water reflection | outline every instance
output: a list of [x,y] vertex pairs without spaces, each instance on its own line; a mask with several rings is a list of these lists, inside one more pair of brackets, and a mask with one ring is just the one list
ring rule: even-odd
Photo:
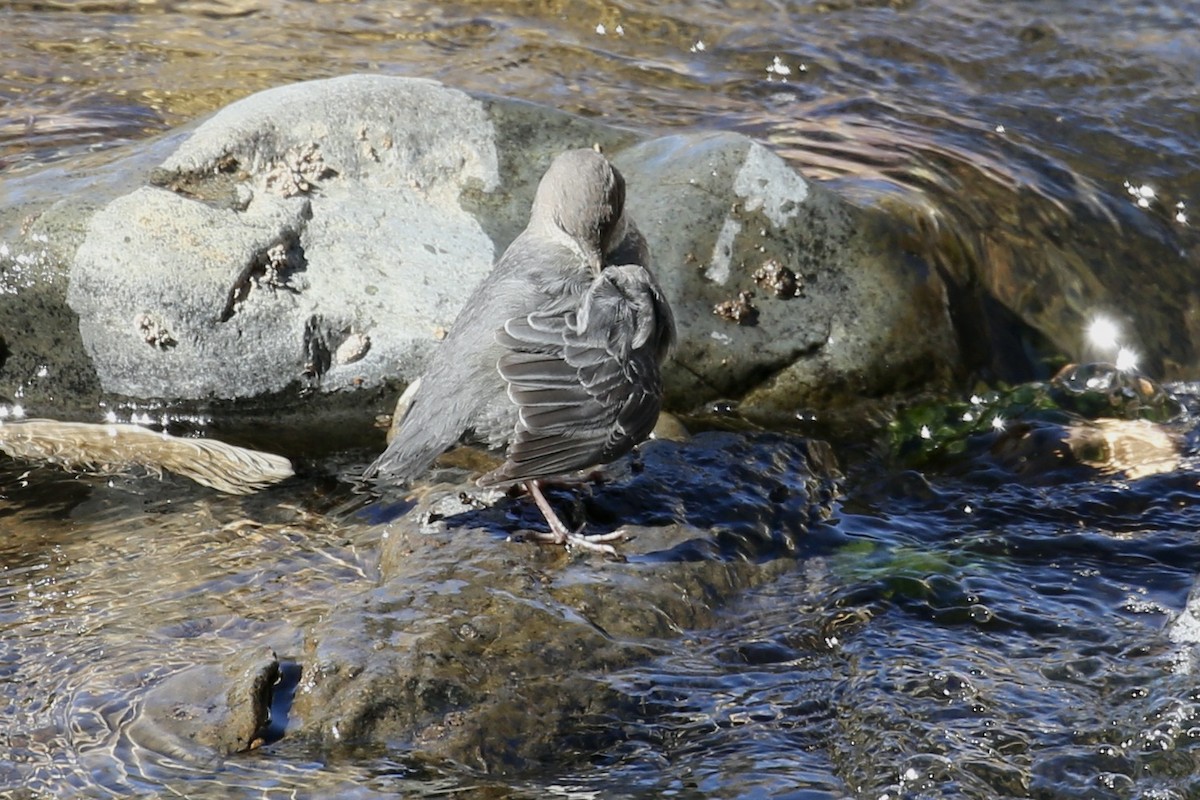
[[[7,533],[0,547],[0,616],[5,630],[0,655],[6,689],[3,701],[8,728],[6,767],[0,771],[0,787],[65,795],[103,787],[119,795],[156,783],[154,770],[169,765],[168,775],[186,768],[186,754],[156,755],[126,736],[147,688],[190,666],[264,644],[285,655],[298,653],[302,627],[326,611],[331,598],[347,588],[372,580],[352,530],[335,528],[276,496],[241,501],[194,493],[186,484],[129,478],[109,480],[51,472],[27,477],[6,472],[1,507]],[[43,491],[56,500],[44,503]]]

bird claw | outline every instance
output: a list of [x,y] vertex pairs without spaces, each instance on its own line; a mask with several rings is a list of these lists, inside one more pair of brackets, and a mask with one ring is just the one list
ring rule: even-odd
[[586,535],[577,532],[568,535],[565,545],[568,549],[575,548],[600,553],[620,561],[625,561],[624,557],[608,542],[625,540],[624,532],[619,529],[610,533]]
[[616,560],[624,560],[623,556],[608,542],[620,541],[626,538],[623,530],[619,529],[608,533],[598,534],[585,534],[575,531],[550,531],[544,532],[532,531],[527,533],[528,537],[542,543],[564,546],[567,550],[576,549],[598,553],[612,558]]
[[608,542],[626,540],[626,533],[622,528],[603,534],[584,534],[580,532],[582,528],[573,531],[565,525],[546,500],[540,489],[538,481],[531,481],[526,484],[532,497],[543,514],[550,528],[549,533],[532,532],[532,537],[539,541],[565,546],[568,549],[576,548],[600,553],[617,560],[625,560]]

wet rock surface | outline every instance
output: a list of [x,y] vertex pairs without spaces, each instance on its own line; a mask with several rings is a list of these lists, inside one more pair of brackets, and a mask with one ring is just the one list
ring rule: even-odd
[[[828,447],[800,440],[713,433],[686,444],[655,442],[646,448],[644,469],[626,470],[607,484],[581,488],[591,527],[626,525],[631,539],[619,546],[627,561],[620,563],[516,540],[538,514],[526,498],[503,499],[485,508],[460,496],[463,487],[440,487],[393,521],[383,524],[378,586],[342,600],[308,633],[292,715],[297,723],[288,735],[329,748],[383,741],[420,757],[450,761],[488,772],[520,772],[609,745],[621,736],[622,720],[633,719],[633,702],[602,680],[607,672],[646,660],[667,649],[682,632],[711,626],[727,600],[792,568],[789,555],[830,547],[830,541],[807,541],[809,528],[827,514],[839,479]],[[390,512],[386,499],[361,509],[358,519]],[[725,505],[698,500],[710,492],[739,499]]]
[[[608,677],[673,652],[680,640],[719,624],[729,602],[796,569],[799,560],[837,551],[845,541],[827,527],[843,478],[827,444],[775,434],[709,432],[685,442],[655,441],[614,465],[603,482],[553,489],[548,496],[570,520],[598,531],[624,526],[628,539],[619,545],[624,562],[522,540],[545,523],[529,498],[477,491],[459,467],[444,467],[416,495],[360,496],[343,487],[326,507],[309,510],[278,501],[293,494],[279,487],[256,496],[188,499],[189,482],[179,481],[141,513],[128,502],[137,480],[116,491],[99,479],[80,483],[72,508],[92,515],[112,504],[137,525],[141,538],[128,554],[127,532],[77,543],[73,552],[97,574],[62,579],[62,592],[99,591],[130,599],[110,612],[104,629],[71,639],[62,654],[35,640],[19,660],[9,707],[19,751],[10,771],[0,770],[0,787],[78,780],[74,761],[42,761],[28,739],[27,724],[47,714],[71,721],[48,752],[69,755],[90,740],[93,763],[103,764],[112,746],[133,772],[176,769],[237,770],[247,751],[278,746],[324,760],[382,751],[405,763],[453,765],[482,773],[526,775],[553,764],[579,763],[622,740],[645,713],[640,702]],[[80,659],[78,688],[48,697],[23,675],[48,659]],[[87,612],[58,608],[52,618],[69,629],[89,624]],[[113,575],[102,553],[135,565]],[[104,775],[101,785],[123,787],[124,775]]]
[[[109,567],[63,590],[118,592],[132,602],[114,611],[106,629],[73,640],[63,656],[34,648],[16,663],[29,670],[49,657],[80,659],[80,689],[41,697],[34,682],[24,682],[8,699],[16,705],[73,720],[52,753],[72,754],[86,740],[98,765],[113,745],[132,772],[201,768],[226,774],[264,756],[245,756],[250,749],[282,747],[324,760],[382,751],[403,762],[453,765],[482,773],[522,775],[556,764],[578,763],[624,739],[646,710],[608,676],[673,652],[681,639],[719,624],[726,606],[744,592],[795,570],[799,559],[836,551],[845,542],[826,528],[842,479],[828,445],[794,437],[711,432],[685,442],[657,441],[613,466],[604,482],[552,490],[549,497],[567,516],[598,531],[625,525],[629,539],[619,546],[625,562],[522,540],[522,534],[544,524],[529,498],[477,494],[459,468],[443,468],[414,502],[405,496],[361,497],[342,489],[335,506],[312,512],[282,506],[268,494],[193,503],[176,486],[149,510],[168,537],[157,539],[126,502],[120,511],[139,522],[144,539],[128,558],[136,567],[108,577]],[[13,735],[22,748],[9,773],[0,768],[0,787],[78,779],[74,762],[42,762],[27,738],[25,712],[13,716]],[[123,534],[78,545],[81,561],[123,544]],[[92,511],[123,497],[96,481]],[[58,611],[59,624],[87,624],[83,615]],[[123,787],[124,775],[103,775],[101,785]],[[103,719],[116,715],[121,723],[110,731]]]

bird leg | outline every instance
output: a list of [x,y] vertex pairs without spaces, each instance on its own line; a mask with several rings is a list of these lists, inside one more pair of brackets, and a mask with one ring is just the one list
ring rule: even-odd
[[550,533],[531,532],[533,537],[539,540],[568,547],[577,547],[617,557],[616,549],[605,542],[621,540],[626,536],[621,529],[605,534],[585,535],[569,529],[550,505],[540,488],[540,481],[533,480],[524,482],[526,487],[550,527]]

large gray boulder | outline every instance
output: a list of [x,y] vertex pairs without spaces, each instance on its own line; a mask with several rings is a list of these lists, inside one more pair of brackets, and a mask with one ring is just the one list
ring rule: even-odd
[[678,408],[717,397],[744,398],[744,410],[790,411],[807,406],[826,407],[863,395],[876,396],[945,377],[958,363],[957,347],[941,280],[891,242],[885,219],[859,210],[798,174],[767,147],[735,133],[672,136],[643,142],[613,157],[629,182],[628,210],[645,232],[665,290],[674,305],[680,336],[679,349],[667,375],[671,403]]
[[492,262],[494,243],[458,200],[467,185],[492,192],[499,182],[494,128],[479,101],[431,82],[354,78],[289,86],[235,103],[204,124],[162,165],[157,186],[146,186],[115,200],[94,216],[72,267],[68,301],[79,316],[82,337],[106,391],[134,397],[248,397],[276,392],[305,379],[329,391],[411,374],[457,308],[456,297],[483,277]]

